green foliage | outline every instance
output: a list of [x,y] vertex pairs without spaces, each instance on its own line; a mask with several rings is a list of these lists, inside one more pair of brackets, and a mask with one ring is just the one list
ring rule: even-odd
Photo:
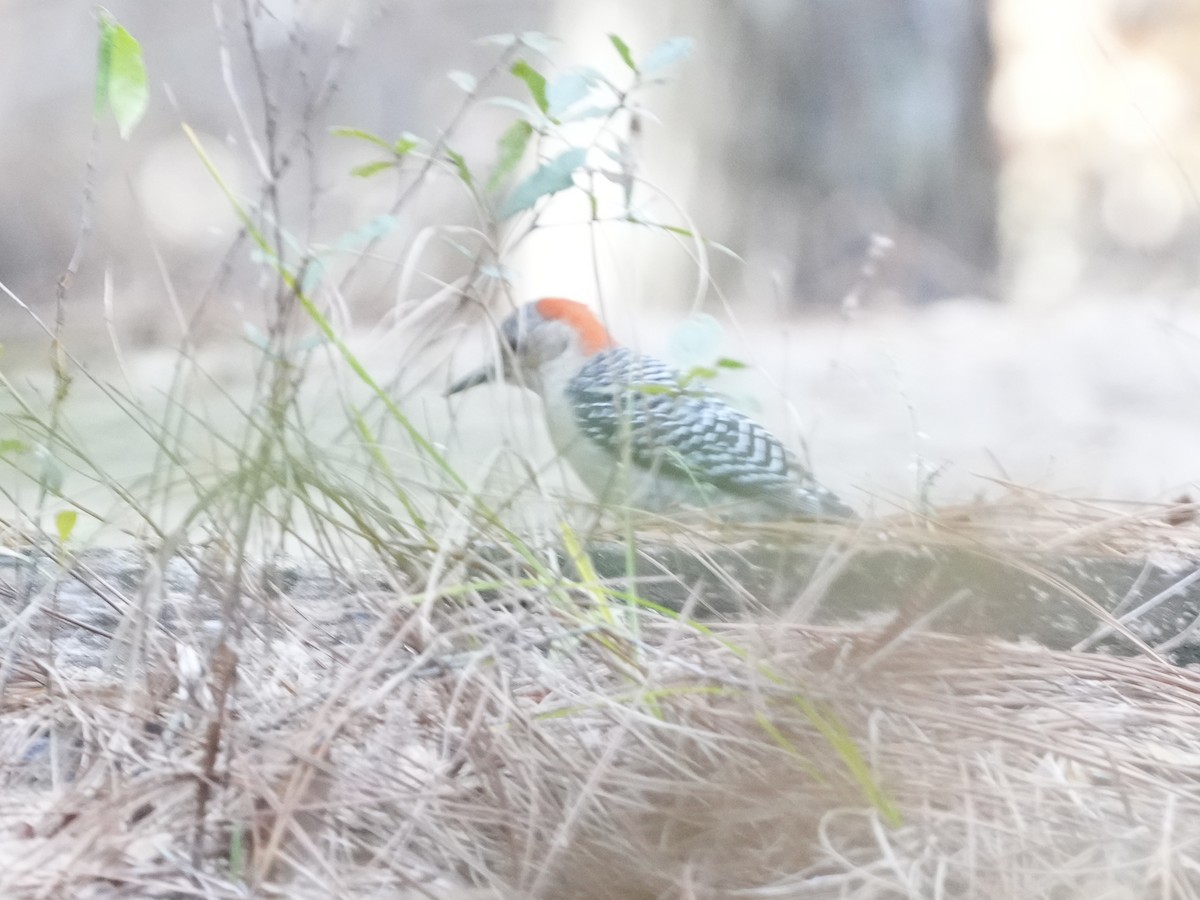
[[[535,208],[541,199],[576,186],[575,173],[584,167],[590,150],[595,149],[612,162],[605,166],[599,154],[594,158],[601,164],[588,170],[624,187],[628,222],[654,225],[636,218],[632,213],[634,184],[632,154],[623,122],[636,121],[641,114],[636,98],[643,87],[662,82],[691,52],[693,45],[689,38],[673,38],[654,47],[641,65],[637,64],[627,43],[619,36],[611,33],[608,39],[633,77],[630,84],[617,84],[593,68],[579,67],[563,72],[551,80],[524,58],[517,58],[508,71],[525,83],[534,104],[533,108],[510,97],[491,98],[489,102],[515,110],[524,125],[513,125],[501,138],[497,147],[498,162],[487,188],[493,192],[519,164],[534,136],[538,136],[539,167],[515,187],[496,211],[501,221]],[[564,126],[591,120],[599,120],[592,141],[581,140],[575,132],[565,133]],[[507,36],[505,46],[533,46],[527,36]],[[547,160],[545,144],[567,145]],[[597,215],[598,204],[592,196],[592,213]],[[670,225],[678,234],[687,231]]]
[[621,37],[616,34],[609,34],[608,36],[610,41],[622,60],[633,73],[638,74],[638,69],[633,59],[629,46]]
[[589,95],[599,76],[586,70],[568,72],[557,78],[548,87],[546,97],[548,106],[545,111],[553,121],[559,121],[566,112]]
[[367,178],[381,171],[395,167],[395,161],[383,160],[352,167],[351,174],[356,177]]
[[636,392],[647,396],[683,395],[681,386],[657,383],[643,383],[631,386]]
[[640,74],[645,79],[661,78],[689,57],[694,49],[694,43],[690,38],[682,37],[677,37],[666,40],[655,46],[640,67]]
[[390,158],[362,164],[351,168],[351,174],[356,177],[368,178],[383,171],[396,167],[405,157],[422,144],[421,139],[414,135],[406,133],[394,141],[389,141],[380,136],[362,129],[347,127],[334,127],[329,132],[336,137],[346,137],[362,141],[379,148],[390,154]]
[[866,800],[876,809],[889,827],[896,828],[903,824],[899,809],[877,780],[869,764],[845,724],[832,709],[823,704],[819,704],[801,694],[795,694],[792,698],[793,703],[839,756],[847,771],[862,791]]
[[463,156],[459,153],[448,147],[445,150],[446,157],[450,161],[462,182],[469,187],[473,186],[474,180],[471,172]]
[[549,106],[547,95],[547,83],[545,77],[523,60],[518,60],[511,68],[511,73],[519,78],[526,84],[537,107],[543,114],[547,113]]
[[56,530],[60,544],[65,545],[68,541],[74,529],[78,519],[77,511],[70,509],[60,511],[55,518]]
[[385,150],[391,150],[391,144],[381,137],[365,130],[351,127],[338,126],[330,129],[330,133],[335,136],[352,138],[364,141],[375,145]]
[[99,11],[100,33],[94,97],[94,116],[98,119],[106,108],[112,112],[122,138],[127,139],[144,115],[148,105],[147,78],[140,44],[102,7]]
[[[507,96],[487,96],[477,101],[487,84],[473,74],[458,69],[448,72],[446,77],[468,95],[467,103],[478,102],[513,110],[518,116],[497,140],[495,160],[477,199],[498,193],[523,164],[532,145],[537,150],[538,166],[490,208],[501,222],[536,208],[541,200],[577,186],[575,174],[586,167],[590,149],[597,149],[612,163],[588,170],[624,186],[628,222],[656,227],[684,237],[693,237],[688,229],[644,221],[632,213],[634,183],[628,140],[615,130],[620,112],[637,117],[635,97],[642,87],[664,81],[669,71],[691,54],[692,42],[686,38],[673,38],[654,47],[639,67],[627,43],[614,33],[608,39],[632,75],[632,84],[619,86],[591,67],[579,67],[559,73],[551,80],[523,54],[503,67],[524,84],[530,101]],[[410,134],[394,142],[357,127],[332,128],[332,134],[362,141],[391,154],[388,159],[369,161],[352,167],[351,175],[367,179],[394,167],[422,143]],[[524,48],[545,56],[552,44],[543,34],[529,33],[492,35],[478,42],[513,50]],[[475,194],[478,180],[463,155],[447,144],[445,136],[436,143],[431,155],[447,160],[464,185]],[[562,131],[567,125],[599,119],[592,142],[575,140]],[[591,205],[595,216],[598,207],[594,196]]]
[[587,149],[575,147],[564,152],[551,161],[544,164],[522,182],[517,187],[501,207],[499,212],[500,218],[508,218],[518,213],[531,208],[543,197],[557,193],[572,187],[574,174],[586,161]]
[[398,158],[402,158],[421,145],[422,140],[417,136],[406,133],[392,143],[391,150]]
[[471,94],[475,92],[477,87],[477,81],[474,75],[465,71],[457,70],[453,70],[447,74],[448,79],[463,91],[464,93]]
[[704,366],[694,366],[683,374],[681,381],[682,385],[686,386],[694,382],[710,380],[717,377],[718,373],[715,368]]
[[246,829],[241,823],[237,823],[231,830],[229,847],[228,866],[230,875],[235,881],[243,878],[247,868],[248,855],[246,846],[245,835]]
[[504,33],[486,36],[475,41],[475,44],[497,46],[507,49],[516,46],[526,47],[542,55],[549,55],[554,47],[554,40],[542,33],[534,31],[527,31],[518,33]]
[[704,391],[697,391],[696,386],[719,376],[719,369],[734,370],[747,368],[747,364],[728,358],[721,358],[712,366],[695,365],[682,372],[675,384],[647,383],[636,385],[634,389],[639,393],[646,395],[659,395],[690,396]]
[[532,126],[528,121],[518,119],[507,129],[498,141],[498,158],[497,163],[487,182],[486,189],[490,192],[496,190],[518,165],[523,157],[530,139],[534,132]]

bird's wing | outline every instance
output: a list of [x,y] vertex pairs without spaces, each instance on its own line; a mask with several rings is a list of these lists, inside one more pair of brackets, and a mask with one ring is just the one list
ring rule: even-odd
[[739,495],[760,496],[812,481],[812,476],[767,429],[745,416],[702,385],[683,384],[680,372],[654,359],[636,355],[626,347],[598,353],[572,381],[569,387],[578,427],[586,436],[612,451],[618,459],[626,454],[635,465]]

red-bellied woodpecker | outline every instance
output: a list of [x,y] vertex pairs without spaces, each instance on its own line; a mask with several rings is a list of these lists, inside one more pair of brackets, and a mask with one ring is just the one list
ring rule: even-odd
[[522,306],[502,323],[502,366],[485,365],[450,386],[450,395],[496,379],[500,373],[537,393],[543,400],[549,433],[558,450],[602,503],[617,504],[659,513],[690,505],[743,519],[797,518],[826,519],[854,517],[854,512],[823,486],[769,431],[723,401],[719,396],[661,361],[618,345],[588,307],[568,299],[546,298]]

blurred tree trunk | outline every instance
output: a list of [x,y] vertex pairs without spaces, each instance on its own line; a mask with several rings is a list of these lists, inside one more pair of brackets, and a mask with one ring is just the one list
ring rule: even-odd
[[727,147],[722,165],[736,179],[734,191],[744,199],[740,229],[751,241],[795,257],[795,285],[802,299],[823,303],[837,300],[849,289],[864,261],[871,231],[885,234],[897,242],[880,283],[915,301],[980,289],[996,263],[996,164],[986,102],[991,66],[986,4],[943,0],[841,0],[837,2],[737,3],[745,60],[765,60],[759,79],[749,70],[738,108],[746,126]]
[[[595,36],[582,33],[603,21],[605,32],[629,28],[630,40],[655,41],[679,34],[695,37],[698,50],[665,104],[653,104],[665,124],[649,130],[647,172],[695,214],[706,235],[745,255],[749,266],[714,261],[726,287],[745,277],[743,294],[753,298],[781,290],[789,302],[835,305],[857,280],[873,233],[882,233],[897,242],[879,277],[879,288],[913,301],[986,290],[996,263],[996,156],[987,118],[987,95],[992,64],[986,3],[955,0],[707,0],[658,6],[650,13],[629,0],[593,2],[583,23],[576,4],[563,2],[555,25],[571,44],[595,47]],[[688,278],[676,269],[659,288],[675,286]]]

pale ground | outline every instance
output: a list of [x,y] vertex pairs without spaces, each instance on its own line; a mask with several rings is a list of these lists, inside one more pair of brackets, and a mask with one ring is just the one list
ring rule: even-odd
[[[1154,304],[1078,305],[1048,314],[962,300],[916,310],[863,314],[853,320],[805,318],[781,328],[743,318],[739,328],[726,326],[709,353],[743,360],[755,369],[723,375],[718,385],[798,448],[805,444],[818,476],[857,508],[885,513],[915,504],[922,476],[943,465],[930,497],[938,506],[1003,494],[992,478],[1076,497],[1164,501],[1195,490],[1200,477],[1200,310]],[[482,477],[482,464],[507,444],[544,460],[548,451],[532,399],[512,387],[480,388],[450,404],[439,395],[448,377],[443,369],[399,395],[400,405],[473,484]],[[69,419],[91,455],[124,480],[147,474],[153,444],[82,379],[77,379]],[[305,383],[314,439],[338,452],[334,434],[344,421],[330,379],[314,370]],[[612,324],[619,336],[642,335],[644,348],[666,355],[682,319],[644,314]],[[130,354],[130,379],[151,402],[170,380],[170,353]],[[227,388],[242,394],[257,351],[244,342],[206,365]],[[353,343],[375,378],[387,383],[400,371],[393,342],[363,339]],[[91,370],[124,386],[111,364],[112,352],[100,347],[86,356]],[[215,397],[200,395],[189,409],[211,421],[226,421],[219,404],[203,409]],[[8,375],[19,385],[46,384],[45,373],[11,366]],[[468,340],[458,350],[456,373],[477,360],[478,344]],[[68,471],[64,488],[69,497],[85,482]],[[26,485],[18,502],[27,508],[33,495]],[[5,473],[4,487],[17,483]]]

